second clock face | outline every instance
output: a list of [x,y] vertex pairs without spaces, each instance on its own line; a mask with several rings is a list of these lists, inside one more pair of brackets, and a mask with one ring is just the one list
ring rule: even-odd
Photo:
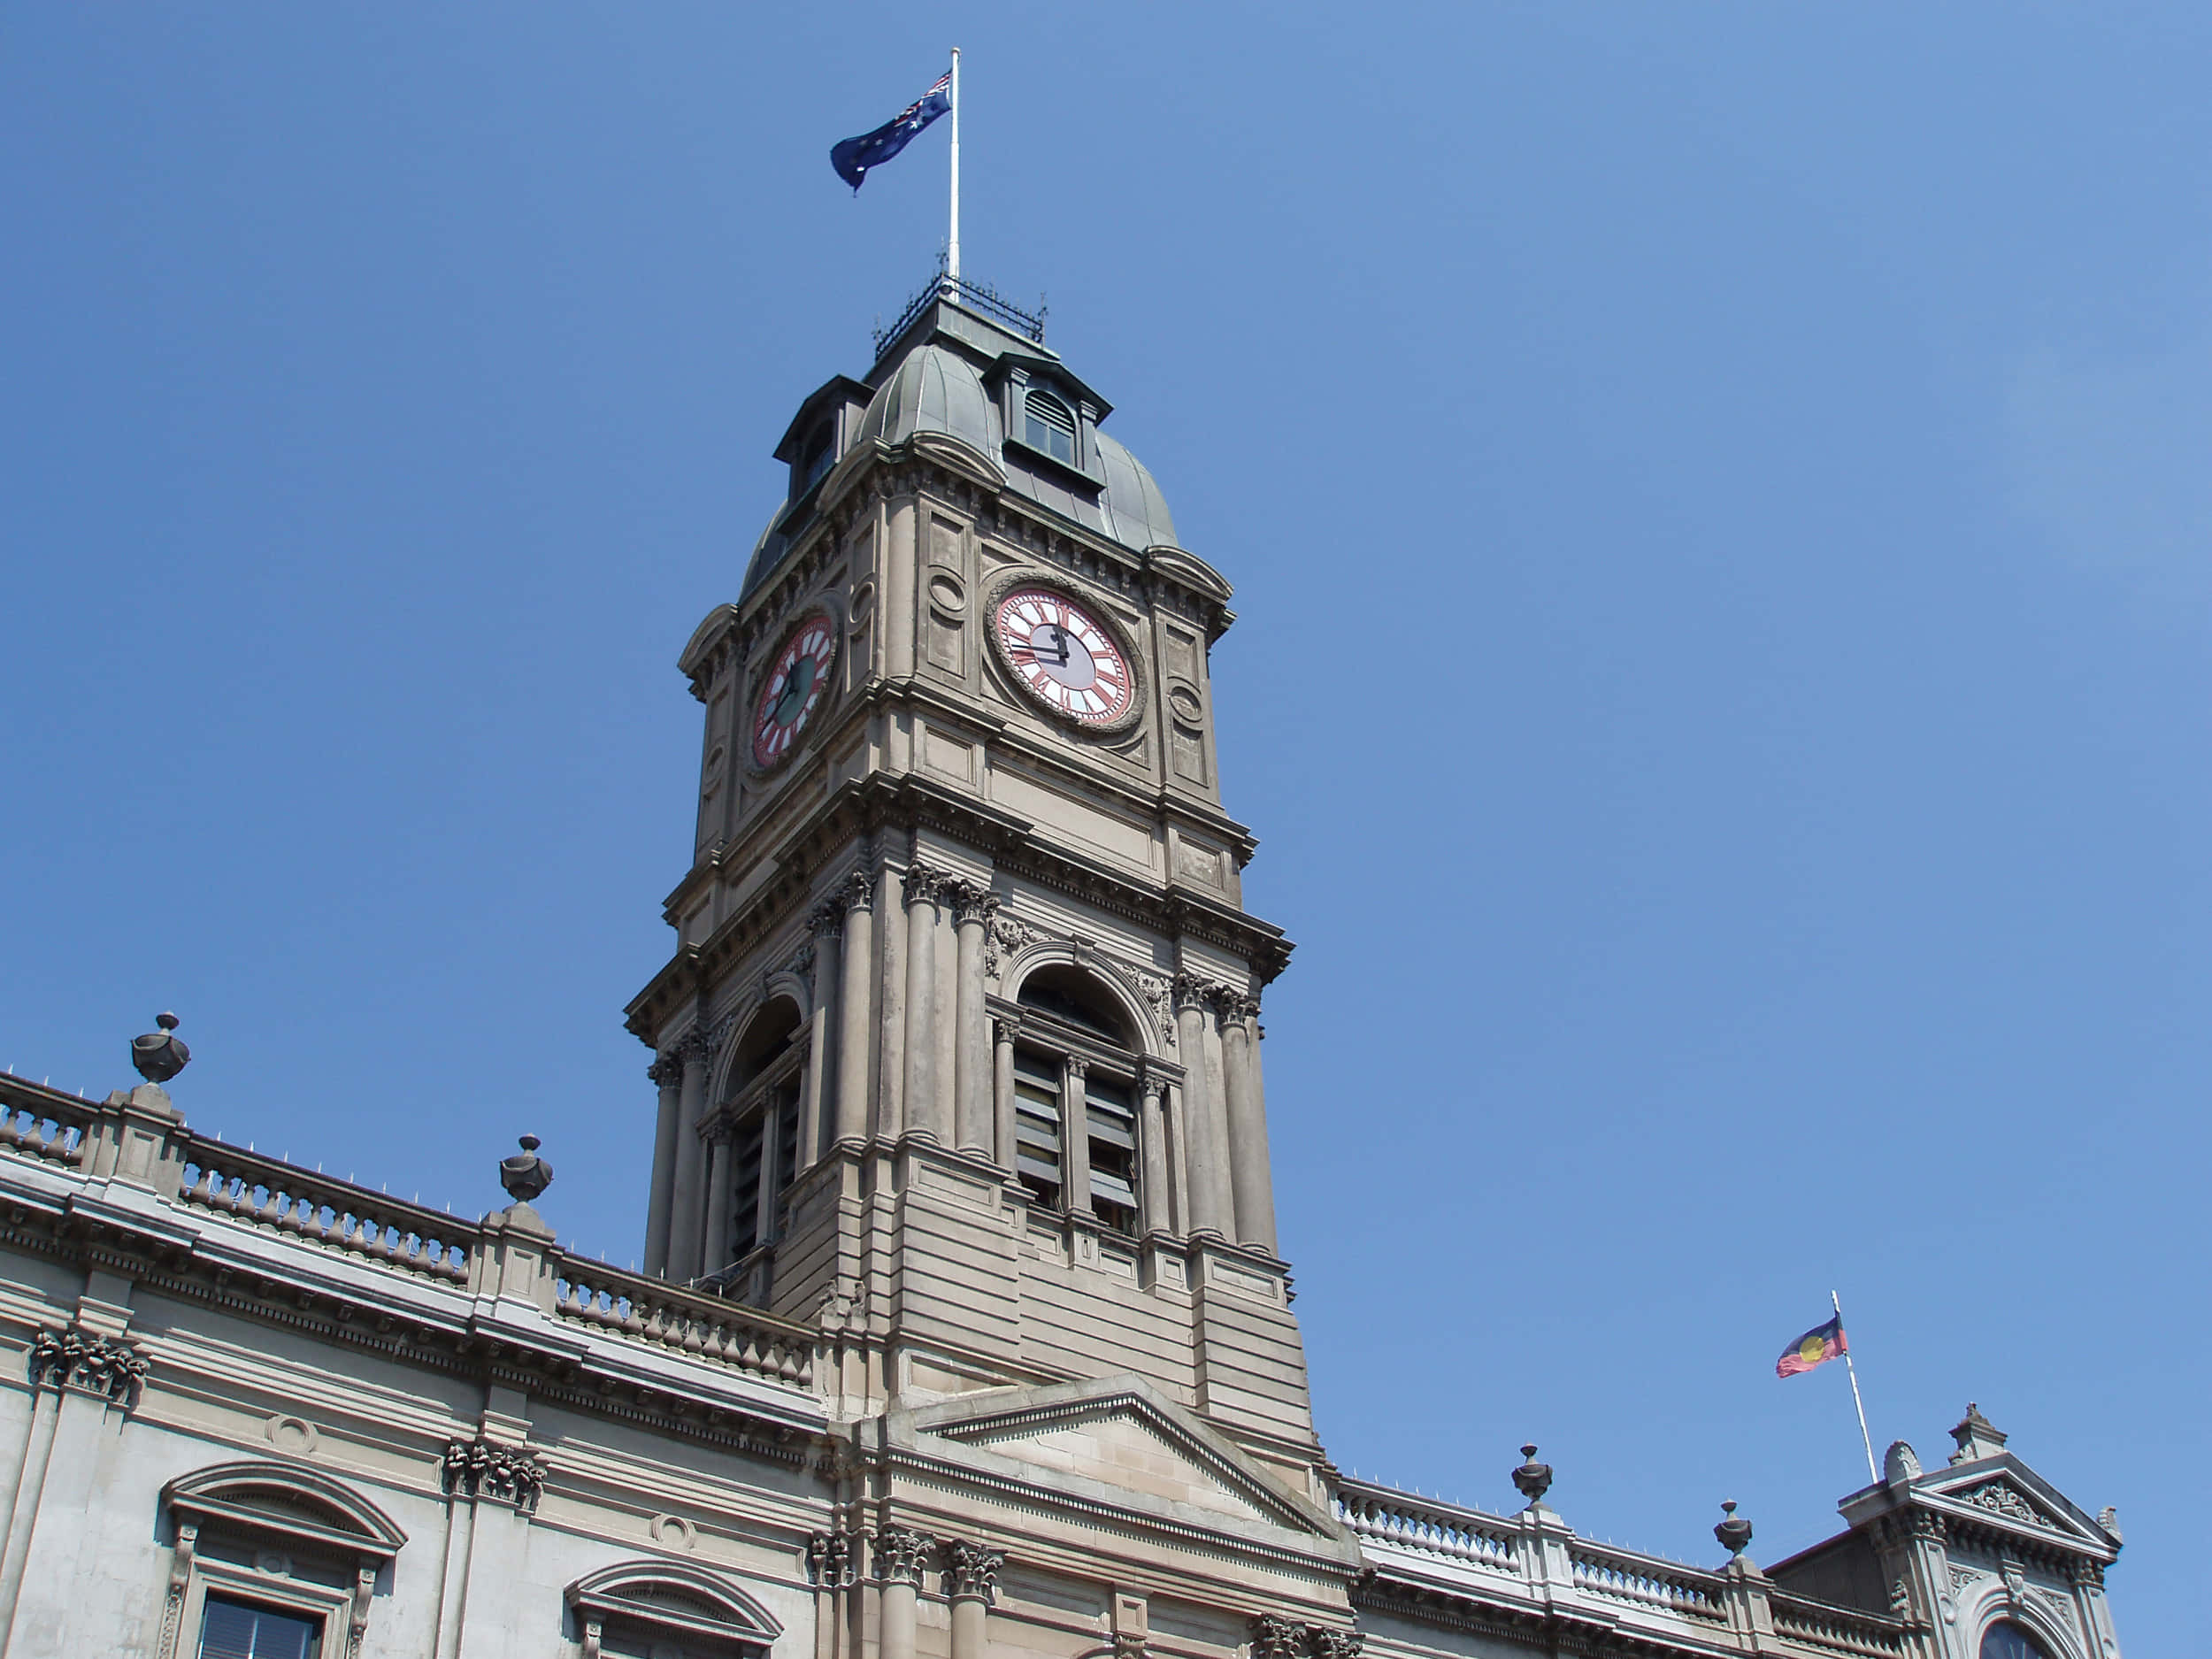
[[1134,706],[1135,677],[1114,634],[1090,610],[1063,595],[1041,587],[1020,586],[1008,592],[999,602],[993,618],[999,642],[1014,672],[1028,689],[1052,710],[1085,725],[1105,726],[1118,722]]
[[786,758],[825,695],[835,649],[835,634],[828,618],[818,615],[804,623],[785,646],[767,677],[756,708],[752,749],[754,764],[763,769],[773,767]]

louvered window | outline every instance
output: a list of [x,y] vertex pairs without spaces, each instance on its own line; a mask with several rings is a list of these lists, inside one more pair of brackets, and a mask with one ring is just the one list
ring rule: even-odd
[[1064,1074],[1059,1062],[1018,1050],[1015,1056],[1015,1100],[1017,1174],[1041,1208],[1058,1209],[1064,1181],[1063,1163],[1061,1101]]
[[1094,1078],[1087,1079],[1085,1090],[1092,1211],[1116,1232],[1134,1233],[1138,1215],[1136,1114],[1130,1090],[1122,1085]]
[[261,1608],[211,1594],[205,1598],[198,1659],[317,1659],[320,1645],[321,1621]]
[[1075,463],[1076,424],[1071,411],[1057,399],[1041,391],[1031,391],[1025,396],[1024,437],[1027,444],[1073,466]]

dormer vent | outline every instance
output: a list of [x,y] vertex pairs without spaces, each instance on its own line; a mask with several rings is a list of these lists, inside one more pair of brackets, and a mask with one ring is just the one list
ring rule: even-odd
[[1073,413],[1059,399],[1042,390],[1031,390],[1024,400],[1024,442],[1070,466],[1076,465],[1076,422]]

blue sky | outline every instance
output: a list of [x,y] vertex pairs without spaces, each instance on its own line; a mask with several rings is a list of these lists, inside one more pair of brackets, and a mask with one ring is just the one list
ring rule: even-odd
[[850,196],[829,173],[826,146],[895,114],[964,46],[967,269],[1051,309],[1051,337],[1163,483],[1185,541],[1236,583],[1240,619],[1215,654],[1227,802],[1262,837],[1247,901],[1300,942],[1265,1015],[1280,1205],[1326,1444],[1346,1468],[1498,1509],[1525,1438],[1560,1471],[1551,1501],[1583,1532],[1706,1561],[1721,1498],[1739,1499],[1769,1562],[1823,1535],[1864,1469],[1843,1376],[1771,1377],[1773,1355],[1842,1292],[1875,1432],[1936,1457],[1970,1397],[2085,1507],[2118,1504],[2131,1542],[2112,1582],[2124,1644],[2178,1652],[2205,1628],[2202,1222],[2212,964],[2207,651],[2212,641],[2212,15],[2200,7],[1658,5],[306,7],[15,8],[0,61],[0,190],[10,227],[0,471],[7,618],[0,1064],[93,1092],[126,1080],[125,1041],[174,1006],[197,1058],[175,1091],[196,1125],[468,1211],[495,1204],[494,1159],[531,1129],[563,1174],[543,1205],[564,1233],[623,1262],[637,1252],[653,1097],[619,1010],[668,952],[657,907],[687,862],[699,714],[672,664],[698,617],[727,598],[782,484],[768,451],[807,390],[867,366],[869,331],[925,279],[942,234],[942,127]]

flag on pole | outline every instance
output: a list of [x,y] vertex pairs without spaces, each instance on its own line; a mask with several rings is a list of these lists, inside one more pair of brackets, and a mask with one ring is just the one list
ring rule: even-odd
[[1848,1352],[1848,1345],[1839,1313],[1829,1321],[1804,1333],[1786,1348],[1778,1360],[1775,1370],[1778,1377],[1785,1378],[1812,1370]]
[[952,76],[949,71],[895,119],[866,134],[841,141],[830,150],[833,168],[857,193],[868,171],[892,159],[918,134],[951,108]]

